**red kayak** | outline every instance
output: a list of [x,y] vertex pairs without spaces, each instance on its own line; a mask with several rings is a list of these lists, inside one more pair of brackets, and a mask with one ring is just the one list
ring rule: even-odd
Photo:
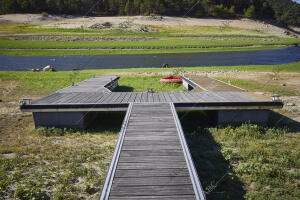
[[167,77],[160,79],[160,82],[165,83],[182,83],[182,78],[180,77],[168,76],[170,77]]

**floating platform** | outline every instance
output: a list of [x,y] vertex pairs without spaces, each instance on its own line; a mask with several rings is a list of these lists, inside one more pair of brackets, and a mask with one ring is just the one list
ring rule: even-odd
[[[128,107],[130,103],[173,103],[177,110],[216,110],[220,115],[219,122],[227,122],[226,117],[236,113],[244,117],[239,118],[239,122],[259,122],[267,120],[267,110],[277,108],[281,108],[284,104],[280,101],[275,101],[254,93],[235,91],[210,91],[188,92],[112,92],[118,85],[118,81],[119,77],[113,76],[105,76],[92,78],[57,91],[45,97],[32,102],[24,101],[20,107],[23,112],[32,112],[36,126],[75,127],[86,127],[91,119],[95,118],[95,112],[108,111],[127,111]],[[265,117],[259,118],[255,117],[258,113]],[[233,119],[231,116],[227,119]],[[247,110],[247,112],[242,111]]]
[[98,115],[105,111],[127,111],[124,121],[100,199],[105,200],[159,199],[170,200],[182,199],[189,200],[202,200],[206,199],[184,136],[176,110],[196,110],[217,112],[217,119],[219,123],[234,122],[262,122],[268,120],[268,109],[280,108],[284,105],[278,98],[273,100],[240,90],[210,91],[206,90],[195,92],[112,92],[118,85],[119,77],[113,76],[92,78],[57,91],[45,97],[32,102],[29,98],[23,101],[20,109],[25,112],[33,112],[35,126],[85,128]]

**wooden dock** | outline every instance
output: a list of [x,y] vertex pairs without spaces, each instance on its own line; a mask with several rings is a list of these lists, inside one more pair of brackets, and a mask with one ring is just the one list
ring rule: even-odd
[[216,79],[211,78],[207,76],[203,76],[187,75],[189,76],[184,76],[182,77],[185,87],[190,90],[197,91],[229,91],[244,92],[247,91],[243,89],[238,87],[224,82]]
[[[177,115],[176,110],[197,110],[213,112],[217,112],[217,123],[230,122],[262,122],[268,120],[268,109],[283,107],[282,101],[262,98],[258,98],[252,94],[243,92],[237,88],[222,84],[217,81],[214,88],[209,87],[197,92],[112,92],[117,85],[119,77],[106,77],[97,77],[75,84],[32,102],[27,99],[22,102],[20,109],[24,112],[32,112],[36,126],[57,127],[86,127],[88,122],[103,111],[126,111],[126,114],[100,199],[105,200],[159,199],[168,200],[184,199],[188,200],[192,199],[201,200],[206,198],[196,171]],[[187,83],[198,87],[193,81]]]
[[123,124],[118,143],[107,177],[100,200],[113,199],[111,200],[128,199],[168,199],[179,200],[206,199],[198,177],[177,116],[174,105],[169,103],[147,104],[135,104],[131,103],[128,110]]
[[[282,102],[277,102],[271,101],[271,97],[258,100],[257,101],[255,95],[251,96],[250,93],[245,93],[230,91],[213,91],[191,92],[111,92],[107,93],[103,92],[71,92],[67,90],[64,92],[61,90],[28,104],[21,105],[21,110],[25,112],[53,112],[72,111],[72,112],[79,111],[126,111],[129,103],[174,103],[177,109],[181,109],[182,108],[211,110],[220,109],[265,109],[278,108],[282,107]],[[70,90],[74,90],[71,87]]]

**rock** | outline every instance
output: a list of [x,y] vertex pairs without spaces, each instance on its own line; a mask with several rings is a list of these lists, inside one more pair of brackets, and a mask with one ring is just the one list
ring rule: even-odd
[[31,69],[32,72],[40,72],[40,69]]
[[284,34],[288,35],[292,34],[288,31],[284,31]]
[[0,99],[0,102],[2,102],[2,99]]
[[296,104],[294,103],[290,103],[292,102],[285,104],[288,106],[296,106]]
[[285,82],[284,84],[283,82],[282,86],[286,86]]
[[53,69],[53,67],[49,65],[43,68],[44,73],[45,72],[55,72],[56,71],[54,67]]
[[149,30],[147,26],[141,26],[139,30],[141,32],[149,32]]
[[164,64],[163,63],[162,68],[168,68],[168,64]]
[[164,19],[163,16],[159,16],[151,15],[153,16],[149,16],[148,19],[148,20],[153,21],[162,21]]
[[109,22],[105,22],[101,24],[99,23],[93,24],[93,25],[88,27],[88,28],[93,29],[107,29],[112,27],[112,24]]

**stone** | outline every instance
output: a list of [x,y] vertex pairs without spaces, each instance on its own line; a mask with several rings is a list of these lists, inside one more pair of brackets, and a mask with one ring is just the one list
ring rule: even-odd
[[296,106],[296,104],[291,102],[286,104],[288,106]]
[[49,65],[43,68],[44,73],[45,72],[55,72],[56,70],[56,69]]

